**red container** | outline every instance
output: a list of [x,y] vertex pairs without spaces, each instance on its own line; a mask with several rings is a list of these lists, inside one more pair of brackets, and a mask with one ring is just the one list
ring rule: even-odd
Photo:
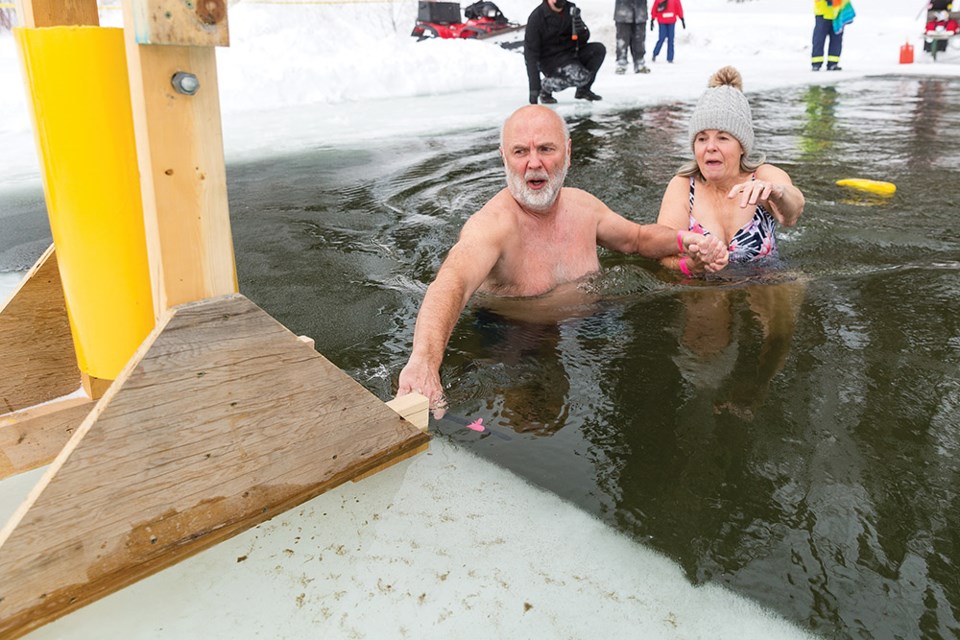
[[912,64],[914,61],[914,47],[908,42],[900,47],[899,64]]

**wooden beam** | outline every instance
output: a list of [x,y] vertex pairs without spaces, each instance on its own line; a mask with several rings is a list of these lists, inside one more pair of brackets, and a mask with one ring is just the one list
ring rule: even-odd
[[99,26],[99,17],[97,0],[17,0],[17,10],[20,25],[27,28],[76,25]]
[[70,438],[95,405],[89,398],[78,397],[56,401],[0,417],[0,481],[4,478],[49,464],[61,451]]
[[0,308],[0,414],[16,411],[69,394],[80,388],[80,373],[77,363],[54,250],[52,244],[38,260],[17,288]]
[[[125,37],[147,242],[156,318],[172,306],[238,292],[228,206],[215,54],[213,47],[139,45],[133,29],[126,28]],[[171,79],[178,73],[191,73],[200,84],[194,96],[175,91]],[[124,18],[128,25],[132,22],[134,8],[139,0],[124,0]]]
[[0,638],[19,635],[172,564],[426,443],[429,438],[247,299],[237,294],[176,307],[164,318],[75,433],[34,490],[0,532]]
[[91,399],[96,400],[103,396],[113,381],[108,379],[98,378],[81,371],[81,385],[87,397]]
[[415,393],[411,393],[406,395],[398,397],[385,403],[386,405],[399,414],[409,422],[424,432],[428,431],[429,423],[429,401],[425,396]]
[[138,44],[193,46],[229,46],[229,39],[226,0],[127,0],[132,8],[133,19],[132,24]]

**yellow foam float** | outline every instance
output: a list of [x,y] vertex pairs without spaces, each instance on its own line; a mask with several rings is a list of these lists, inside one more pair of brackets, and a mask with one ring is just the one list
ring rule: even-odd
[[885,196],[892,196],[896,191],[896,185],[892,183],[867,179],[842,179],[836,181],[836,185],[848,187],[859,190]]

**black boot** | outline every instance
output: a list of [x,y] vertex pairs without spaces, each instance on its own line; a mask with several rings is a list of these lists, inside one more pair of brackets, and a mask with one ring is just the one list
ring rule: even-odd
[[556,104],[557,100],[553,97],[551,93],[541,89],[539,96],[539,102],[542,104]]
[[602,100],[602,97],[594,93],[588,88],[578,88],[575,94],[575,99],[582,99],[590,101],[597,101]]

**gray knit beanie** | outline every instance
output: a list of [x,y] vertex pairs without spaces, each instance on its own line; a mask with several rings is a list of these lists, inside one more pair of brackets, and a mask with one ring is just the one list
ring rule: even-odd
[[742,91],[742,76],[733,66],[726,66],[717,71],[710,79],[707,89],[700,98],[690,120],[689,127],[690,144],[692,149],[697,134],[703,131],[712,129],[724,131],[735,137],[741,144],[745,156],[750,156],[753,150],[754,134],[750,105]]

